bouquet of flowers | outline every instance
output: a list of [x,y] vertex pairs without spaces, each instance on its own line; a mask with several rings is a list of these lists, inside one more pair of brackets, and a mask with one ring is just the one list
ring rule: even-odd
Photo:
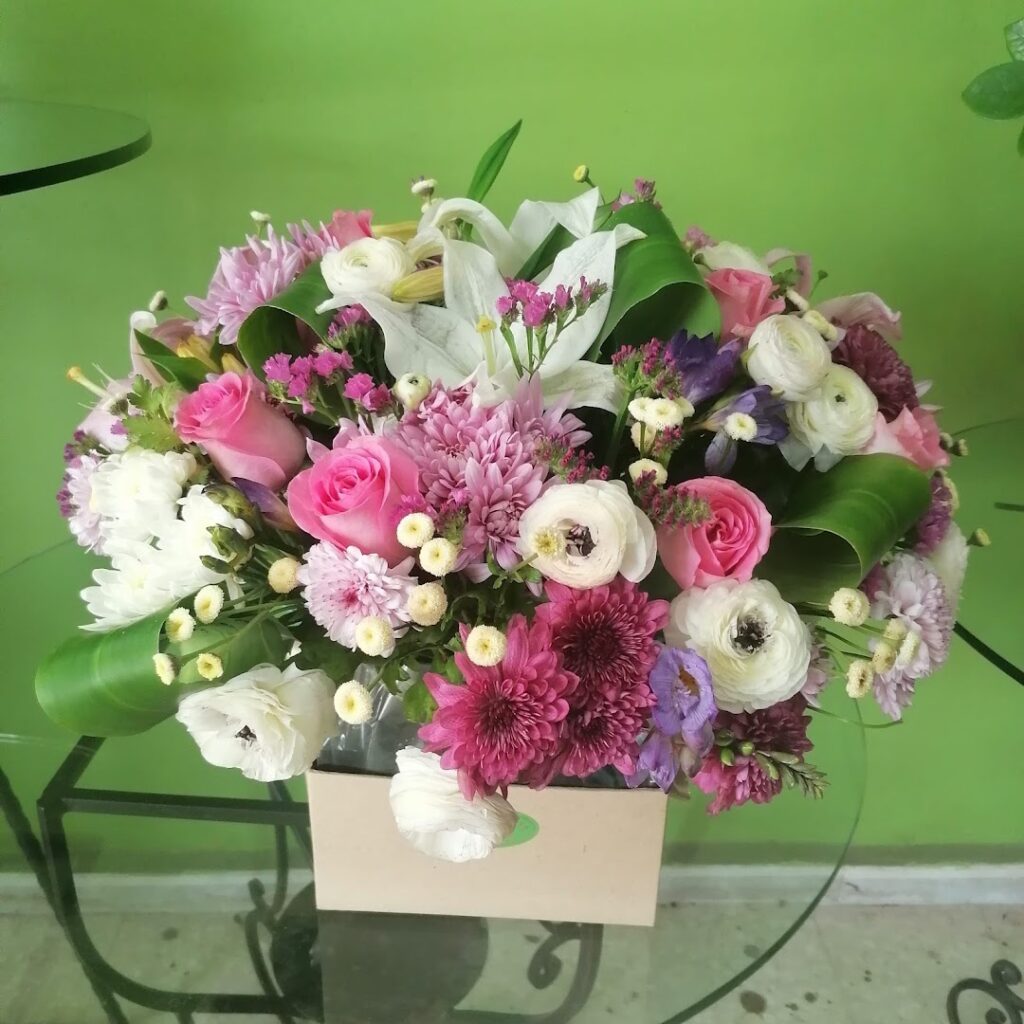
[[206,296],[186,298],[190,313],[158,320],[166,295],[130,318],[131,375],[96,383],[75,367],[69,374],[99,399],[67,446],[60,506],[78,543],[109,561],[81,595],[94,620],[40,666],[36,691],[45,710],[68,728],[99,736],[138,732],[176,714],[208,761],[262,781],[302,774],[342,724],[372,726],[386,693],[418,727],[418,742],[399,751],[391,797],[399,828],[423,850],[453,859],[486,855],[515,825],[507,787],[594,777],[682,792],[689,784],[710,795],[709,812],[770,800],[788,785],[817,798],[827,781],[812,763],[809,730],[823,687],[833,684],[898,720],[920,681],[946,660],[968,543],[951,518],[957,495],[945,467],[964,446],[939,430],[925,390],[895,349],[901,317],[871,292],[820,300],[808,256],[779,248],[762,256],[693,228],[680,238],[645,179],[609,198],[577,167],[578,196],[566,202],[524,201],[508,225],[482,204],[518,133],[518,124],[487,150],[462,198],[442,198],[433,179],[412,182],[417,219],[382,224],[364,209],[277,231],[263,213],[243,244],[222,250]]

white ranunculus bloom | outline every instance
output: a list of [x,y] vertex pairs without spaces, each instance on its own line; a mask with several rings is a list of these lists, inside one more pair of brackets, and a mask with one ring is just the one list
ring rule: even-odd
[[439,756],[408,746],[397,752],[398,773],[393,777],[390,788],[390,802],[399,832],[421,852],[440,859],[456,862],[482,859],[510,835],[516,825],[517,814],[507,800],[497,794],[487,797],[477,795],[470,801],[460,792],[457,772],[442,768]]
[[106,550],[123,542],[148,541],[157,536],[176,519],[178,501],[189,478],[196,471],[196,462],[191,454],[177,452],[157,453],[146,449],[132,448],[124,452],[111,455],[102,462],[91,478],[90,510],[100,517],[100,532]]
[[334,683],[320,670],[305,671],[292,664],[283,671],[270,664],[261,664],[221,685],[190,694],[182,700],[176,716],[195,740],[205,761],[220,767],[238,768],[248,778],[262,782],[284,780],[301,774],[310,768],[320,749],[338,727],[333,705]]
[[644,579],[653,567],[657,552],[655,531],[648,517],[633,503],[623,482],[594,480],[581,483],[552,485],[520,517],[518,549],[524,557],[533,557],[532,563],[545,577],[578,589],[587,589],[609,583],[619,574],[634,583]]
[[801,401],[814,397],[831,365],[831,354],[827,344],[819,332],[799,317],[783,314],[777,314],[768,317],[756,326],[749,339],[746,369],[751,378],[758,384],[767,385],[787,401]]
[[729,269],[746,270],[770,276],[771,271],[767,263],[750,250],[737,244],[726,241],[700,248],[697,252],[702,261],[710,270]]
[[755,579],[744,583],[728,580],[719,581],[704,589],[694,588],[682,593],[672,602],[670,622],[665,632],[669,644],[693,648],[704,658],[710,668],[716,701],[719,707],[732,713],[768,708],[795,695],[805,685],[811,654],[811,635],[793,606],[786,602],[771,582]]
[[[779,446],[785,457],[800,469],[813,453],[818,470],[825,470],[846,456],[860,452],[872,437],[878,408],[877,398],[858,375],[848,367],[836,364],[830,367],[818,393],[808,401],[792,404],[787,409],[791,435]],[[792,457],[796,446],[803,446],[802,462]]]
[[393,238],[378,238],[366,237],[352,242],[340,249],[327,251],[321,261],[321,273],[332,295],[345,295],[357,299],[360,294],[371,294],[389,296],[398,281],[415,270],[415,262],[403,243]]
[[937,548],[925,559],[943,583],[952,614],[955,617],[966,572],[969,550],[969,546],[963,532],[956,523],[950,523],[946,533]]

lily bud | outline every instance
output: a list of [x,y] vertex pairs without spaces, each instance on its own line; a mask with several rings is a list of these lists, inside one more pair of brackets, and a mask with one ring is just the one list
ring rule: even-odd
[[392,297],[395,301],[408,303],[430,301],[442,298],[444,294],[443,277],[443,267],[438,266],[416,271],[398,280],[392,290]]
[[406,410],[416,410],[431,390],[431,381],[425,376],[420,374],[408,373],[401,376],[396,382],[392,390],[394,395]]
[[241,491],[234,487],[226,484],[210,484],[205,487],[202,493],[216,504],[224,508],[233,516],[242,520],[253,527],[258,526],[258,516],[255,508]]
[[414,237],[418,229],[418,221],[414,220],[371,226],[372,235],[377,238],[393,238],[404,242]]
[[240,375],[246,374],[247,368],[245,364],[236,356],[230,352],[224,352],[221,357],[222,369],[225,372],[231,372]]

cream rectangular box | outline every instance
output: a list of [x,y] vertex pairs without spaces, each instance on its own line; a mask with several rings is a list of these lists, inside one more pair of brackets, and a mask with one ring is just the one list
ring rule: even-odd
[[591,788],[549,787],[541,791],[512,785],[507,796],[517,811],[534,819],[540,827],[536,836],[523,844],[497,849],[484,860],[458,864],[437,860],[419,852],[397,832],[388,799],[389,777],[313,770],[306,775],[311,818],[316,902],[319,909],[543,920],[649,926],[654,923],[667,800],[658,789],[610,790]]

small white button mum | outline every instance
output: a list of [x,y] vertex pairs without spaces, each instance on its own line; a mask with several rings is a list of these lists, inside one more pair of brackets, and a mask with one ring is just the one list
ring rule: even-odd
[[376,616],[367,616],[356,625],[354,638],[358,649],[368,656],[373,657],[388,657],[394,651],[395,645],[394,631],[390,623],[382,617]]
[[885,640],[878,642],[872,654],[872,667],[880,674],[890,671],[895,665],[897,658],[897,648]]
[[169,614],[165,624],[165,630],[168,640],[174,643],[190,639],[193,634],[195,626],[195,620],[191,613],[185,608],[180,607],[175,609]]
[[852,627],[859,627],[867,620],[870,610],[870,603],[866,595],[858,589],[847,587],[841,587],[835,592],[829,602],[829,610],[837,622]]
[[175,681],[176,675],[176,666],[174,660],[167,654],[160,653],[153,655],[153,664],[158,680],[165,685],[170,685]]
[[902,667],[908,665],[915,657],[921,645],[921,635],[919,631],[915,630],[908,630],[906,634],[903,638],[896,659],[896,665]]
[[430,516],[422,512],[414,512],[403,517],[398,524],[396,533],[399,543],[408,548],[419,548],[434,537],[434,523]]
[[664,398],[652,399],[647,414],[647,424],[657,430],[664,430],[681,425],[685,419],[693,414],[694,408],[692,404],[683,397],[675,400]]
[[466,653],[471,662],[482,667],[490,667],[499,664],[505,656],[507,645],[505,634],[493,626],[477,625],[469,632],[465,644]]
[[212,623],[219,615],[224,603],[224,593],[219,586],[210,584],[201,588],[196,595],[193,604],[195,615],[199,622],[206,624]]
[[893,617],[887,620],[883,636],[885,640],[895,644],[901,644],[907,636],[909,631],[902,619]]
[[757,433],[757,424],[753,417],[748,414],[740,412],[733,412],[726,417],[724,424],[724,430],[728,437],[734,440],[746,442],[753,440]]
[[651,407],[653,400],[647,397],[639,397],[630,401],[628,407],[629,414],[638,422],[648,424],[651,413]]
[[274,592],[280,594],[285,594],[289,593],[298,587],[299,583],[297,576],[301,563],[293,557],[285,556],[274,561],[269,568],[267,577],[269,585]]
[[417,586],[410,591],[407,601],[407,610],[412,621],[416,624],[422,626],[432,626],[440,621],[448,607],[447,597],[441,583],[431,582]]
[[850,664],[847,674],[846,692],[851,698],[858,699],[863,697],[870,691],[874,681],[875,673],[871,662],[863,659],[857,659]]
[[652,448],[657,433],[652,427],[642,422],[638,421],[633,423],[630,433],[633,443],[637,450],[643,454],[650,452]]
[[641,477],[648,474],[653,474],[654,485],[661,486],[667,481],[667,470],[662,464],[654,460],[646,458],[641,458],[629,464],[628,471],[631,478],[635,483]]
[[455,565],[458,555],[458,549],[452,542],[442,537],[435,537],[425,543],[421,548],[419,557],[422,568],[429,573],[437,577],[442,577],[451,572]]
[[210,652],[203,652],[196,658],[196,667],[199,674],[203,679],[210,681],[220,678],[224,673],[223,662],[219,656]]
[[369,690],[357,680],[353,679],[340,685],[334,694],[334,708],[341,721],[350,725],[360,725],[369,721],[372,716],[373,708],[372,696]]

